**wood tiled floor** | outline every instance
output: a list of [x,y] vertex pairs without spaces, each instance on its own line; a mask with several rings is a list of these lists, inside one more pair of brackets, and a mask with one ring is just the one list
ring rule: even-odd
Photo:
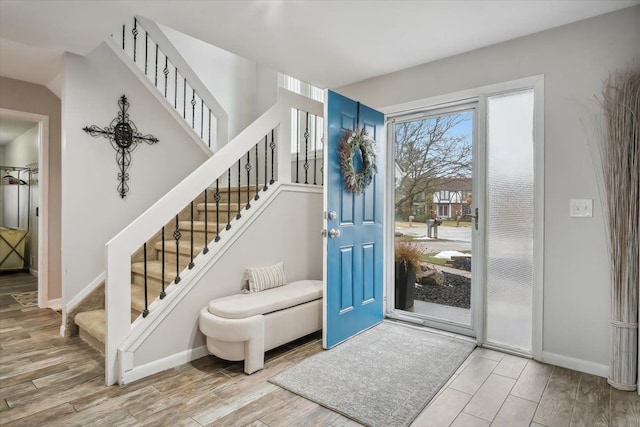
[[[250,376],[244,375],[241,364],[225,362],[212,357],[206,357],[123,387],[104,387],[103,358],[78,338],[65,339],[59,336],[60,315],[52,310],[23,308],[14,301],[0,297],[0,424],[27,426],[108,426],[119,425],[182,426],[219,425],[265,427],[286,426],[322,426],[345,427],[359,425],[343,416],[268,383],[266,379],[321,350],[319,335],[311,336],[268,353],[264,370]],[[484,349],[476,349],[413,424],[417,426],[633,426],[640,427],[640,399],[637,394],[619,392],[610,388],[605,379],[539,363]]]

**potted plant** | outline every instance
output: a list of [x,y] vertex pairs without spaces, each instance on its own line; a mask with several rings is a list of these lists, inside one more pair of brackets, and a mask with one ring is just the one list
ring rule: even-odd
[[422,256],[422,250],[415,244],[404,242],[396,242],[395,247],[395,308],[404,310],[414,305],[415,287],[417,274],[421,273],[420,264]]

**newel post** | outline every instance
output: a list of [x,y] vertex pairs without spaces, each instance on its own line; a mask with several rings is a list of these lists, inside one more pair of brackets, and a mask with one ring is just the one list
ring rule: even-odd
[[131,295],[130,291],[131,283],[131,254],[122,248],[115,242],[109,242],[106,248],[106,258],[105,303],[105,318],[106,325],[105,338],[105,385],[113,385],[119,381],[120,373],[118,358],[118,348],[126,339],[130,331],[131,325],[130,317],[131,309]]

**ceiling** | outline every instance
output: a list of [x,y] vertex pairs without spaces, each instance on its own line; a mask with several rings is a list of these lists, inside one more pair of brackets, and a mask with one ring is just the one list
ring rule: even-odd
[[305,0],[257,0],[215,1],[193,0],[138,1],[134,0],[109,1],[1,0],[0,5],[0,75],[47,85],[58,73],[62,66],[61,54],[65,51],[83,55],[89,52],[110,34],[117,31],[135,15],[143,16],[247,58],[321,87],[333,88],[530,34],[630,6],[640,4],[640,0],[581,0],[569,1],[547,0],[463,0],[455,1],[361,0],[339,1]]
[[0,116],[0,146],[5,145],[12,141],[18,136],[30,129],[38,123],[10,117]]

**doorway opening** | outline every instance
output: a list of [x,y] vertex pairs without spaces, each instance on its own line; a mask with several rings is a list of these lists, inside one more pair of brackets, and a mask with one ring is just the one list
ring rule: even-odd
[[48,150],[48,116],[6,109],[0,109],[0,164],[3,168],[0,189],[1,210],[0,217],[0,225],[5,238],[0,240],[0,261],[5,260],[0,266],[0,274],[5,275],[3,282],[12,283],[5,291],[23,307],[36,306],[43,308],[49,306],[48,289],[47,213],[46,204],[48,191],[47,174]]
[[474,146],[476,139],[476,101],[446,108],[430,109],[394,118],[391,131],[395,153],[394,206],[395,309],[414,317],[448,324],[464,330],[467,335],[473,335],[472,320],[473,254],[473,193]]

